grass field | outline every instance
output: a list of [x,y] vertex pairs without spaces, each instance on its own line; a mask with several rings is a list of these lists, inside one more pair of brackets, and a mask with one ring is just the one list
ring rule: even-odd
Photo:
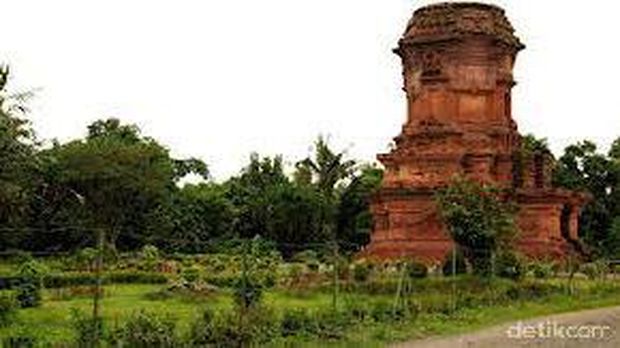
[[[577,295],[554,294],[541,298],[494,305],[476,306],[472,308],[463,308],[451,313],[427,310],[420,313],[416,320],[393,322],[363,322],[348,328],[343,338],[329,344],[333,346],[379,346],[388,342],[438,335],[449,335],[468,331],[508,321],[553,313],[620,304],[620,283],[616,280],[608,280],[602,290],[596,290],[600,283],[592,281],[581,280],[576,283]],[[174,297],[163,299],[149,299],[149,295],[162,289],[166,285],[110,285],[105,287],[105,295],[101,305],[106,326],[123,320],[136,311],[144,310],[170,314],[178,320],[177,327],[179,334],[184,334],[205,309],[226,310],[233,307],[232,297],[228,291],[222,290],[212,295],[200,298]],[[56,344],[70,341],[74,335],[71,324],[72,311],[80,310],[89,314],[92,310],[92,297],[85,295],[65,294],[66,290],[45,290],[43,304],[39,307],[20,310],[16,321],[8,327],[0,329],[0,338],[25,332],[36,337],[38,342],[44,344]],[[301,293],[294,293],[281,290],[272,290],[265,293],[263,304],[279,313],[300,307],[312,310],[332,307],[332,294],[324,291],[305,291]],[[339,295],[340,306],[345,307],[350,304],[368,304],[391,301],[392,296],[344,292]],[[311,337],[289,337],[285,341],[308,346],[324,346],[327,342]],[[449,295],[425,292],[417,296],[422,303],[449,301]],[[549,283],[560,282],[555,280],[544,280]],[[274,345],[284,342],[276,341]]]

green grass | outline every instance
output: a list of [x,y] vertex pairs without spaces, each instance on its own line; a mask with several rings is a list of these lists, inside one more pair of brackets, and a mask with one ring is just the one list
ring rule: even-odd
[[[451,335],[474,330],[511,321],[554,313],[614,305],[620,305],[620,281],[609,281],[616,285],[612,290],[593,292],[596,282],[584,280],[576,280],[577,295],[554,294],[543,298],[509,304],[483,306],[462,309],[450,314],[422,312],[416,321],[384,323],[364,322],[347,329],[344,339],[337,342],[325,342],[297,337],[287,339],[297,346],[332,346],[336,347],[361,346],[381,346],[389,342],[439,335]],[[139,310],[145,310],[172,314],[178,321],[179,333],[184,333],[207,306],[218,311],[232,308],[232,300],[229,292],[225,291],[204,298],[192,299],[175,296],[164,300],[149,300],[146,295],[162,289],[165,285],[107,285],[101,306],[106,325],[112,325]],[[72,341],[71,314],[74,309],[90,313],[92,309],[92,298],[86,295],[71,297],[66,290],[45,290],[43,303],[41,307],[20,310],[17,321],[7,328],[0,329],[0,338],[24,331],[37,337],[41,344]],[[282,291],[267,291],[264,297],[264,304],[280,312],[296,308],[314,309],[329,308],[332,304],[332,294],[327,291],[309,291],[301,293]],[[370,295],[343,291],[339,296],[339,305],[344,308],[348,303],[368,304],[380,301],[393,301],[393,295]],[[423,301],[449,300],[448,294],[427,290],[419,293],[416,298]]]
[[[221,308],[230,305],[229,299],[223,295],[218,295],[202,300],[186,300],[179,298],[172,298],[164,300],[149,300],[144,296],[149,293],[157,291],[164,287],[163,285],[111,285],[105,287],[104,298],[101,302],[102,314],[106,323],[110,324],[121,320],[136,311],[145,310],[172,313],[179,321],[180,329],[185,329],[205,307]],[[44,343],[50,343],[63,341],[72,336],[71,317],[73,310],[80,310],[88,313],[92,313],[93,303],[92,297],[86,296],[80,296],[67,299],[58,299],[57,290],[46,290],[44,294],[44,299],[41,307],[24,309],[19,311],[17,322],[7,328],[0,329],[0,337],[7,336],[24,328]]]

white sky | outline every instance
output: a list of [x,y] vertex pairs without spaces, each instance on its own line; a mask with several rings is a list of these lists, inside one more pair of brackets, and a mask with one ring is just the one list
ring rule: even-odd
[[[67,140],[84,135],[87,124],[99,118],[113,116],[139,125],[144,133],[167,145],[176,156],[197,156],[207,162],[214,177],[220,181],[238,172],[253,151],[266,155],[281,154],[291,163],[305,156],[318,133],[329,135],[334,146],[347,149],[352,158],[373,161],[376,153],[385,151],[405,120],[405,98],[401,89],[401,69],[398,57],[391,52],[415,8],[436,1],[389,0],[199,0],[141,1],[133,0],[79,1],[1,0],[0,40],[0,61],[12,65],[14,88],[38,89],[36,98],[31,103],[33,124],[40,138]],[[607,0],[571,1],[509,0],[492,2],[504,7],[526,48],[518,57],[515,75],[519,83],[513,93],[514,114],[522,133],[532,132],[548,138],[556,155],[567,144],[583,138],[591,138],[607,149],[609,142],[620,134],[620,93],[619,2]]]

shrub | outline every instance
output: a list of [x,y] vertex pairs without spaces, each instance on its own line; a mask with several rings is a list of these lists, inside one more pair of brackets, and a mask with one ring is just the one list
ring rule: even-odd
[[513,252],[509,251],[501,252],[496,258],[495,263],[495,271],[497,276],[510,279],[515,280],[522,278],[523,274],[523,265],[521,261],[517,255]]
[[152,312],[140,311],[135,313],[123,324],[114,328],[106,340],[113,346],[141,347],[145,348],[150,347],[175,347],[180,345],[178,337],[175,336],[176,321],[167,314],[162,315]]
[[92,270],[95,268],[95,264],[98,252],[97,250],[93,248],[88,247],[83,249],[82,249],[76,253],[75,258],[77,265],[79,269],[88,270]]
[[276,320],[272,312],[261,307],[257,307],[241,312],[226,312],[215,314],[209,311],[204,312],[203,317],[191,326],[189,342],[191,346],[224,347],[244,347],[257,346],[272,339],[280,334],[279,324]]
[[598,260],[598,261],[587,263],[582,264],[580,267],[580,271],[584,274],[590,279],[593,280],[599,278],[604,277],[608,271],[608,267],[606,263],[602,260]]
[[17,304],[15,300],[11,294],[7,293],[0,293],[0,327],[4,327],[10,325],[14,319],[16,315],[17,309]]
[[20,264],[17,274],[20,279],[20,282],[17,288],[17,298],[22,308],[35,307],[41,304],[41,288],[43,285],[43,280],[47,271],[43,264],[33,259],[29,259]]
[[553,271],[552,266],[550,263],[542,262],[534,262],[529,265],[530,270],[534,276],[536,278],[540,279],[544,279],[548,278],[552,275]]
[[314,250],[305,250],[292,255],[294,256],[290,259],[293,261],[303,263],[318,262],[319,258],[317,252]]
[[353,268],[352,273],[354,281],[362,283],[367,281],[370,275],[371,271],[371,267],[369,264],[365,263],[355,263],[354,265],[353,263]]
[[410,278],[426,278],[428,274],[428,270],[427,266],[421,263],[413,261],[409,262],[408,261],[405,265],[407,274]]
[[158,248],[152,245],[146,245],[141,249],[142,268],[148,271],[155,271],[159,260],[159,252]]
[[183,280],[187,282],[192,283],[198,280],[200,276],[200,270],[195,266],[191,266],[189,267],[184,267],[181,273],[181,276]]
[[17,295],[16,297],[21,307],[24,308],[36,307],[40,305],[41,300],[41,296],[40,289],[32,280],[23,280],[19,285],[17,289]]
[[307,311],[302,309],[295,309],[293,310],[288,310],[284,312],[281,323],[281,335],[285,337],[295,335],[314,334],[317,330],[317,323],[315,317]]
[[27,329],[20,329],[20,331],[2,339],[0,342],[2,345],[2,347],[19,348],[30,348],[39,347],[36,337]]
[[[445,276],[452,276],[454,272],[454,274],[463,274],[467,273],[467,267],[465,259],[463,253],[457,248],[456,252],[450,251],[446,256],[442,265],[442,274]],[[455,259],[453,262],[453,255],[457,257]],[[453,266],[456,268],[453,271]]]
[[235,301],[235,303],[245,309],[249,308],[254,307],[260,303],[262,296],[262,287],[259,283],[254,281],[249,277],[244,278],[242,277],[237,280],[234,285],[233,294]]
[[203,313],[199,320],[194,321],[194,322],[190,328],[190,333],[189,342],[191,346],[205,346],[216,343],[215,341],[216,331],[215,315],[210,309],[206,309]]
[[[103,283],[110,284],[164,284],[169,280],[164,274],[136,271],[122,271],[120,272],[112,272],[104,274],[102,276]],[[95,274],[83,273],[62,273],[60,274],[53,274],[46,277],[43,282],[46,288],[57,288],[90,285],[94,285],[97,281]]]
[[103,323],[100,317],[96,319],[76,309],[73,309],[71,319],[72,326],[75,333],[76,341],[76,345],[80,347],[92,347],[96,346],[102,336],[103,330]]

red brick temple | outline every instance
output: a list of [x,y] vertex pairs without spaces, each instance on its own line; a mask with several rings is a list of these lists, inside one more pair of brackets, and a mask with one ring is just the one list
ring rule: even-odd
[[434,199],[434,191],[460,175],[506,188],[513,188],[520,208],[517,218],[519,233],[516,249],[531,258],[562,258],[571,252],[580,250],[577,234],[579,212],[587,200],[584,194],[555,188],[551,186],[552,154],[542,152],[534,153],[518,166],[515,155],[520,148],[522,139],[511,113],[511,90],[515,83],[512,72],[517,53],[524,48],[501,7],[479,3],[441,3],[419,8],[414,14],[394,51],[402,59],[404,83],[408,106],[407,119],[390,153],[377,156],[386,169],[382,187],[372,201],[373,231],[365,254],[381,258],[413,257],[430,264],[442,261],[452,249],[452,242],[439,218]]

